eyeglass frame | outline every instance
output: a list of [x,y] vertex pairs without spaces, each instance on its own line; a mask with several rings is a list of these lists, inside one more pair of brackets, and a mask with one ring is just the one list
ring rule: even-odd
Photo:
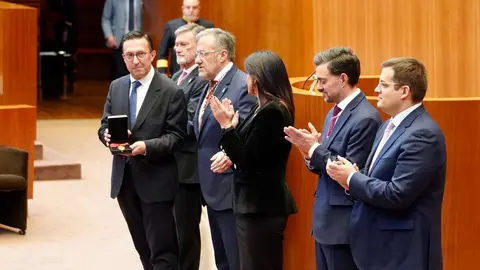
[[[132,53],[122,54],[123,58],[128,61],[131,62],[133,61],[136,56],[138,60],[142,60],[145,59],[146,55],[151,53],[153,51],[146,52],[142,51],[140,52]],[[130,60],[129,58],[128,60],[129,56],[133,57]],[[143,56],[140,56],[141,55]]]
[[225,49],[217,49],[219,50],[203,51],[199,51],[195,52],[195,59],[197,59],[200,55],[200,58],[204,58],[207,55],[212,53],[216,53],[221,51]]

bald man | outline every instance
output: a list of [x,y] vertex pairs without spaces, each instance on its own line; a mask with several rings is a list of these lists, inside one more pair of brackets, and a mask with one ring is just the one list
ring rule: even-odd
[[182,10],[183,16],[179,18],[167,22],[158,52],[157,68],[159,72],[167,74],[171,76],[181,69],[176,60],[176,55],[173,50],[175,43],[175,31],[181,26],[194,23],[202,26],[206,28],[212,28],[215,26],[212,22],[199,18],[201,8],[199,0],[183,0]]

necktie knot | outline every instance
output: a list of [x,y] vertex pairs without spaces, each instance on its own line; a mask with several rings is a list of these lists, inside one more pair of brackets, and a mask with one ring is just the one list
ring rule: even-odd
[[142,85],[140,81],[133,81],[132,84],[132,92],[137,90],[138,87]]
[[210,88],[214,88],[218,82],[219,81],[213,80],[210,81],[210,86],[209,84]]
[[333,113],[332,116],[335,117],[342,111],[336,104],[333,109]]
[[183,70],[183,71],[179,78],[178,77],[177,85],[182,85],[180,84],[184,81],[188,74],[186,70]]
[[395,126],[393,122],[394,121],[390,121],[386,128],[384,134],[385,132],[385,136],[389,136],[391,132]]
[[332,116],[330,120],[329,126],[327,132],[327,137],[330,137],[333,131],[333,129],[337,120],[338,116],[341,111],[341,110],[336,104],[333,109]]

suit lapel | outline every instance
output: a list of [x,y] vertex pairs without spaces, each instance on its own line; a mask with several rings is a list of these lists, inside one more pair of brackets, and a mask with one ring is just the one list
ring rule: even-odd
[[178,80],[181,75],[181,74],[183,71],[181,70],[179,71],[178,71],[174,74],[173,74],[171,78],[177,85]]
[[199,72],[198,71],[198,67],[197,67],[189,73],[185,79],[184,79],[180,85],[182,88],[186,88],[187,85],[191,84],[194,80],[195,77],[198,76]]
[[[214,92],[214,96],[216,96],[221,102],[221,99],[227,91],[230,84],[237,70],[236,66],[232,66],[231,69],[230,69],[219,83],[216,88]],[[207,121],[210,114],[211,114],[211,110],[210,106],[207,106],[203,115],[200,132],[201,136],[202,132],[204,126]],[[204,94],[202,100],[201,98],[201,102],[202,104],[205,98]]]
[[200,134],[200,130],[198,128],[198,121],[200,109],[205,99],[209,86],[209,84],[207,83],[203,90],[196,109],[195,114],[193,121],[194,126],[194,130],[196,134],[197,138],[199,138]]
[[373,170],[370,170],[370,165],[372,161],[374,155],[383,136],[385,130],[390,120],[385,122],[384,122],[381,127],[377,132],[376,137],[371,150],[368,157],[364,168],[368,171],[365,172],[366,175],[370,175],[370,172]]
[[344,110],[340,115],[337,121],[334,126],[332,133],[327,142],[326,149],[327,147],[327,150],[332,142],[349,118],[352,112],[365,97],[363,93],[361,91],[346,107]]
[[140,127],[143,122],[150,111],[153,107],[157,100],[160,94],[160,87],[159,74],[155,72],[154,76],[150,85],[149,89],[148,89],[144,100],[137,116],[134,127],[132,128],[132,132]]
[[[123,83],[122,84],[125,89],[126,90],[122,91],[121,98],[120,97],[121,103],[121,110],[124,114],[128,116],[128,118],[130,119],[130,87],[131,85],[129,76],[126,76]],[[128,123],[129,126],[130,126],[130,120],[128,121]],[[132,127],[128,127],[130,128],[131,131]]]
[[[407,128],[411,126],[412,122],[421,114],[425,111],[423,105],[416,109],[407,116],[394,131],[393,133],[388,139],[383,146],[378,155],[370,171],[373,172],[374,169],[378,162],[382,157],[399,137],[405,132]],[[388,124],[386,124],[378,143],[376,143],[375,152],[377,147],[383,136],[384,131],[387,125]]]

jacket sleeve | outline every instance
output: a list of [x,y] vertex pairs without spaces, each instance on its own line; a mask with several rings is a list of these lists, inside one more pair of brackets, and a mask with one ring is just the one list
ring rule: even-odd
[[109,89],[104,107],[104,111],[101,120],[101,125],[98,131],[98,136],[100,141],[107,147],[106,142],[104,139],[104,133],[105,131],[108,127],[108,116],[111,116],[111,104],[112,88],[112,84],[111,84]]
[[[113,35],[112,25],[112,21],[114,16],[113,9],[114,11],[113,0],[106,0],[105,3],[102,15],[101,20],[102,29],[104,34],[104,38],[106,38]],[[119,42],[121,41],[116,41]]]
[[165,74],[169,71],[168,70],[169,63],[168,63],[170,47],[171,47],[172,39],[174,34],[170,25],[170,23],[166,23],[163,35],[158,52],[158,56],[157,65],[158,72]]

